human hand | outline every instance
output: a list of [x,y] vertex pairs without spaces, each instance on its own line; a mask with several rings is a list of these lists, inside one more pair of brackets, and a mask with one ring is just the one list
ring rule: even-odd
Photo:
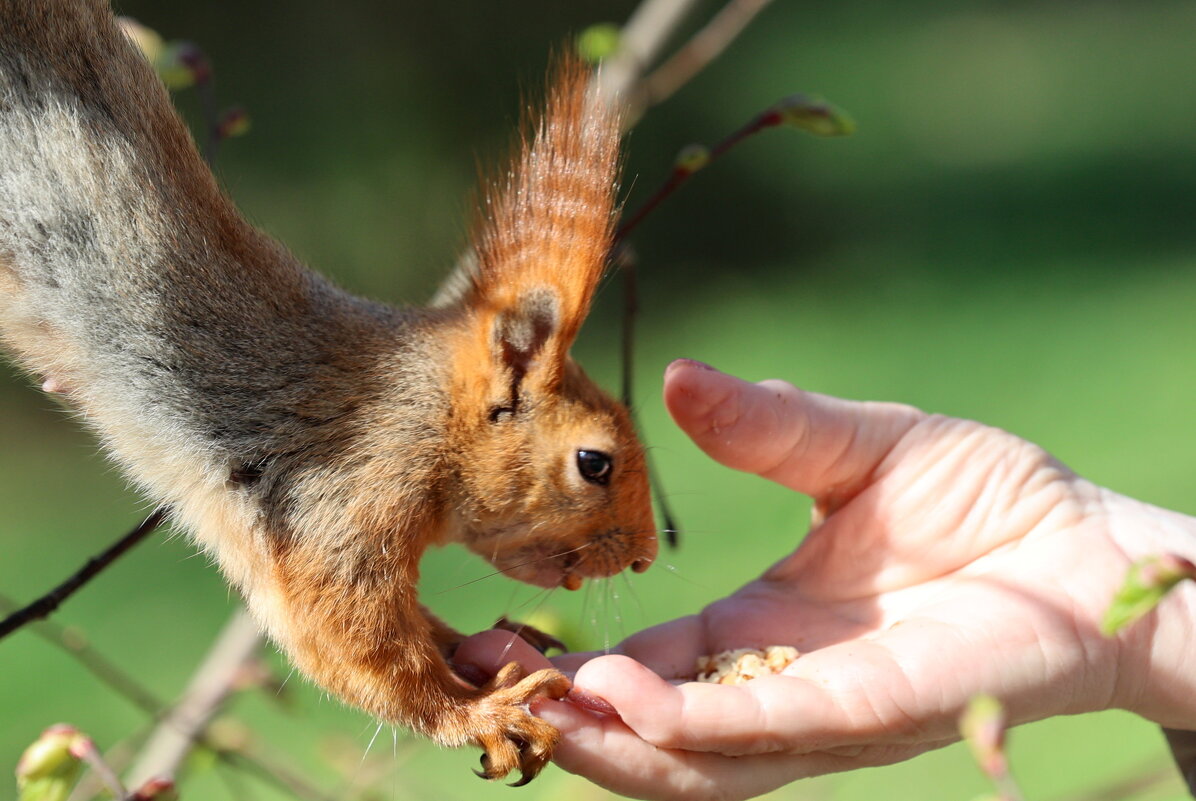
[[[625,795],[658,799],[747,798],[802,777],[903,760],[956,740],[956,717],[971,696],[984,691],[1000,697],[1015,722],[1112,707],[1125,707],[1170,726],[1196,726],[1195,682],[1183,668],[1194,603],[1190,589],[1168,600],[1159,615],[1111,640],[1099,634],[1099,620],[1133,558],[1165,550],[1194,556],[1196,532],[1191,519],[1115,495],[1078,477],[1039,448],[1003,431],[894,404],[857,403],[801,392],[781,382],[748,383],[684,360],[666,373],[665,400],[677,423],[711,456],[730,467],[753,472],[813,497],[822,520],[795,552],[736,593],[693,615],[637,633],[610,655],[576,654],[557,659],[558,667],[576,671],[575,688],[609,703],[618,715],[601,715],[569,703],[542,702],[535,710],[565,735],[555,757],[562,766]],[[734,687],[678,682],[693,678],[696,657],[729,649],[794,644],[803,655],[781,674]],[[457,657],[492,669],[514,657],[533,670],[547,663],[530,649],[491,632],[468,641]]]

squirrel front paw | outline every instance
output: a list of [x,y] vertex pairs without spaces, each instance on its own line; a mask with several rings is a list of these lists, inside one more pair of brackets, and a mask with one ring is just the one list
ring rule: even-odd
[[474,773],[488,780],[502,779],[515,769],[521,771],[521,778],[510,786],[522,786],[534,779],[548,762],[559,739],[559,733],[556,728],[531,714],[526,706],[537,697],[560,699],[569,691],[572,682],[555,669],[544,669],[525,676],[523,668],[516,662],[503,667],[495,677],[482,688],[472,706],[469,722],[471,738],[486,751],[481,758],[482,770]]

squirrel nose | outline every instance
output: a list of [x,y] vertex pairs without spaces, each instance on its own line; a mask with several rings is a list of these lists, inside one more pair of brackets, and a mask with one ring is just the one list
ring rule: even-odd
[[635,560],[630,566],[632,571],[637,573],[641,573],[647,570],[653,562],[653,559],[649,557],[643,557]]

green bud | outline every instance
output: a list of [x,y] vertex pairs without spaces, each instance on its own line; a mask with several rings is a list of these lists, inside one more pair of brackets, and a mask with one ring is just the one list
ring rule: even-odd
[[158,74],[169,90],[176,91],[186,89],[196,84],[208,81],[211,76],[211,67],[203,51],[194,43],[186,41],[171,41],[164,46],[153,63]]
[[609,23],[599,23],[588,27],[578,35],[576,45],[578,54],[586,63],[596,64],[611,56],[619,49],[621,32],[619,26]]
[[88,740],[70,725],[58,724],[45,730],[39,738],[25,750],[17,764],[16,775],[19,801],[64,801],[69,794],[79,774],[81,766],[80,746]]
[[163,38],[155,31],[130,17],[123,16],[117,18],[117,22],[122,31],[138,48],[150,63],[154,64],[159,57],[164,46]]
[[771,110],[779,116],[778,122],[818,136],[842,136],[852,134],[856,128],[854,120],[842,109],[815,95],[795,94],[782,100]]
[[710,153],[708,148],[700,144],[690,144],[683,148],[679,152],[674,161],[674,168],[691,174],[706,166],[710,158]]
[[1113,636],[1152,611],[1182,580],[1196,578],[1196,565],[1187,559],[1174,554],[1166,554],[1158,556],[1150,556],[1133,563],[1128,570],[1123,583],[1116,593],[1101,622],[1101,632],[1107,636]]
[[1007,719],[1001,703],[990,695],[982,694],[971,698],[960,719],[959,729],[977,762],[986,775],[992,778],[998,778],[1005,775],[1008,770],[1004,749],[1005,734]]
[[238,107],[232,107],[222,112],[217,125],[217,130],[220,140],[242,136],[251,129],[251,121],[245,109]]

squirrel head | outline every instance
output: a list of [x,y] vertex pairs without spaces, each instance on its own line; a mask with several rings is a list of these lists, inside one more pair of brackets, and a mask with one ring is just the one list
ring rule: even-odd
[[514,164],[499,181],[489,183],[473,248],[477,261],[456,304],[457,334],[450,348],[452,377],[450,422],[455,458],[455,498],[467,545],[510,576],[541,586],[579,587],[583,578],[611,576],[625,568],[646,569],[655,556],[657,545],[644,453],[627,410],[592,382],[568,355],[608,261],[614,227],[620,132],[618,118],[590,93],[587,69],[565,60],[551,81],[544,118],[525,128]]

